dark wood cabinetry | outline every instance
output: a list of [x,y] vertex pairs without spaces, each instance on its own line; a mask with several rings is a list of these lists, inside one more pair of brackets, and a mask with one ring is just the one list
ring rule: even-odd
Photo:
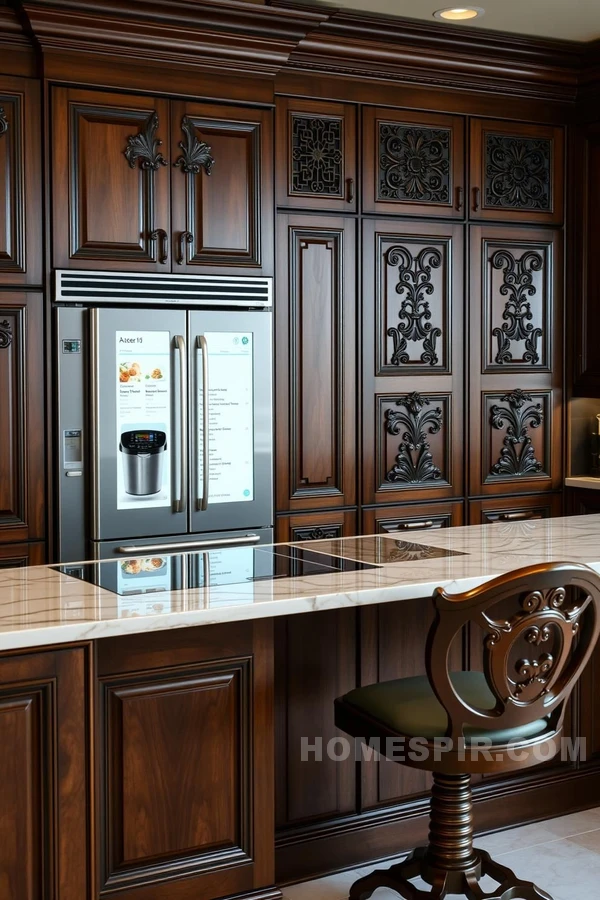
[[583,176],[583,184],[575,201],[582,216],[579,254],[581,260],[582,278],[577,281],[580,299],[574,311],[574,387],[577,394],[594,397],[600,396],[600,354],[598,350],[598,335],[600,331],[600,263],[598,252],[600,237],[600,123],[589,126],[574,138],[576,157],[575,164],[580,166]]
[[88,878],[89,860],[87,725],[85,650],[64,649],[0,659],[0,764],[2,771],[0,834],[0,879],[3,897],[21,900],[55,896],[59,900],[80,900],[91,896]]
[[452,299],[461,295],[462,227],[448,223],[424,223],[393,219],[364,220],[363,225],[363,308],[362,312],[363,388],[363,501],[367,504],[448,499],[462,496],[462,405],[463,391],[462,304]]
[[276,387],[277,456],[278,462],[276,483],[278,511],[354,505],[355,499],[356,445],[355,307],[355,221],[342,218],[319,216],[279,215],[278,222],[279,263],[278,267]]
[[470,495],[478,495],[557,490],[562,486],[562,236],[560,231],[496,226],[472,226],[471,231],[470,382],[471,409],[470,422]]
[[463,525],[463,505],[461,501],[455,502],[419,504],[408,504],[390,507],[381,507],[374,509],[367,508],[362,511],[362,530],[364,534],[393,534],[410,535],[411,531],[422,530],[429,530],[433,531],[443,528]]
[[514,223],[527,222],[542,224],[562,224],[564,209],[564,129],[542,125],[472,118],[470,125],[470,217],[477,219],[507,220]]
[[272,157],[270,112],[173,101],[155,97],[55,88],[52,95],[53,153],[53,262],[56,267],[75,267],[188,272],[273,273],[273,205],[269,164]]
[[357,516],[356,511],[334,510],[330,511],[302,513],[277,517],[276,521],[275,538],[277,542],[282,542],[316,540],[326,540],[356,535],[356,522]]
[[464,121],[463,117],[424,112],[365,107],[363,111],[363,211],[368,213],[435,216],[462,218],[465,214],[465,194]]
[[279,98],[277,103],[276,156],[277,204],[282,207],[318,208],[348,213],[356,211],[357,197],[356,136],[356,108],[351,104],[330,103],[292,98]]
[[14,543],[0,544],[0,568],[8,568],[43,565],[46,560],[46,548],[44,543],[40,542],[33,542],[24,544]]
[[41,120],[40,87],[37,82],[23,78],[0,76],[0,196],[2,200],[0,207],[0,286],[41,285],[43,256],[42,239],[41,144]]
[[0,542],[20,542],[43,538],[45,529],[45,413],[43,387],[44,377],[43,299],[41,294],[31,293],[0,292],[0,431],[3,449],[0,455]]
[[558,516],[562,515],[562,494],[525,497],[500,497],[483,500],[473,500],[469,502],[469,524],[476,525],[493,523],[506,524],[517,522],[525,522]]

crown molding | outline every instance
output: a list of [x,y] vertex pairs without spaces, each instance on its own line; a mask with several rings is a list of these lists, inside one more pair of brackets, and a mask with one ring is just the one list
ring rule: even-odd
[[71,52],[113,55],[161,64],[178,64],[206,70],[250,73],[273,77],[286,63],[290,55],[307,32],[316,28],[328,15],[317,10],[279,9],[239,0],[129,0],[125,3],[115,0],[16,0],[27,19],[30,28],[42,52],[66,53]]

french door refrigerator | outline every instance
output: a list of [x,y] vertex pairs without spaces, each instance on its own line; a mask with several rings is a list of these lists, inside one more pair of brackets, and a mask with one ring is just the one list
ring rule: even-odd
[[269,278],[228,278],[224,276],[146,276],[139,274],[58,272],[57,276],[58,424],[61,449],[58,474],[60,561],[67,561],[211,547],[272,541],[273,507],[272,482],[272,284]]

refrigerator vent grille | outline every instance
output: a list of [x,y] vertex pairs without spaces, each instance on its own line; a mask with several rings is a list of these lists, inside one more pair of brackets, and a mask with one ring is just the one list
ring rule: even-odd
[[56,274],[56,287],[55,298],[56,302],[96,305],[102,304],[111,305],[120,304],[206,306],[221,308],[230,307],[255,308],[272,306],[272,278],[255,276],[241,277],[222,275],[181,275],[59,270]]

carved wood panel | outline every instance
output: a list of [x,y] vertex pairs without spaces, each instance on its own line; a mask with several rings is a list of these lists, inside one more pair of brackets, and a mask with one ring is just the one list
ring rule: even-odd
[[392,109],[366,107],[363,111],[364,172],[363,187],[363,208],[365,212],[377,212],[385,214],[442,216],[461,218],[464,214],[464,121],[461,117]]
[[469,467],[471,495],[557,490],[560,486],[562,434],[561,388],[562,382],[562,235],[554,230],[528,229],[509,226],[475,227],[471,228],[470,385],[471,426],[470,439],[472,463]]
[[285,516],[278,516],[276,520],[276,541],[285,542],[330,539],[355,535],[357,530],[356,521],[357,516],[355,511],[340,510],[340,511],[301,513]]
[[44,430],[45,430],[42,326],[43,316],[42,296],[38,294],[19,294],[7,292],[0,294],[0,428],[3,442],[3,451],[0,455],[0,539],[4,541],[19,541],[44,537],[45,514]]
[[41,117],[39,87],[33,80],[1,76],[0,81],[0,196],[3,200],[0,215],[0,285],[41,284],[42,279],[41,152]]
[[53,260],[56,267],[119,268],[166,271],[170,264],[170,240],[169,101],[156,98],[59,88],[52,92],[53,228]]
[[367,504],[448,499],[461,495],[460,432],[462,425],[462,304],[457,298],[461,297],[462,233],[460,226],[447,223],[402,222],[387,219],[364,221],[362,338],[363,360],[363,501]]
[[172,102],[171,107],[173,165],[171,169],[173,209],[174,270],[183,272],[206,271],[236,274],[273,274],[273,205],[271,165],[272,155],[272,115],[270,111],[192,103]]
[[63,900],[77,900],[88,895],[88,834],[86,800],[87,795],[85,669],[82,650],[67,650],[11,657],[0,661],[0,764],[3,772],[0,791],[0,896],[17,900],[42,900],[56,896]]
[[282,97],[277,99],[276,118],[277,127],[276,154],[277,204],[284,207],[319,208],[349,212],[356,211],[356,111],[353,105]]
[[563,208],[564,129],[556,127],[480,119],[471,119],[470,179],[471,185],[470,214],[472,218],[504,220],[515,222],[526,221],[549,224],[562,222]]
[[354,222],[329,218],[280,216],[281,264],[278,283],[279,303],[276,368],[277,402],[277,510],[352,505],[355,495],[355,362],[354,358],[355,308],[354,269]]

